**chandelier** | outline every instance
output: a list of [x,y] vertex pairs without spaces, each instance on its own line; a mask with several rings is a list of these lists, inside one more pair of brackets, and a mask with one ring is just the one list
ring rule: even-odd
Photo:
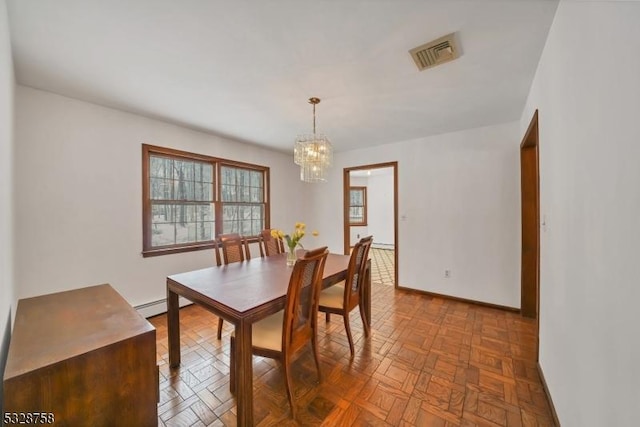
[[298,135],[295,142],[294,149],[294,163],[300,166],[300,180],[307,182],[325,182],[327,169],[332,166],[333,154],[332,144],[324,134],[316,134],[316,121],[315,106],[320,102],[319,98],[311,97],[308,102],[313,105],[313,135],[308,134]]

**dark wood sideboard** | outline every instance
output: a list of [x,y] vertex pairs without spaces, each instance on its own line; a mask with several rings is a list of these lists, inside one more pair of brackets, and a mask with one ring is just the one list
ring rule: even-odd
[[[140,315],[108,284],[84,288],[19,300],[4,376],[4,412],[19,421],[40,413],[46,413],[36,424],[47,424],[61,426],[157,426],[157,410],[159,378],[156,357],[156,332],[154,327]],[[47,417],[52,423],[43,423]]]

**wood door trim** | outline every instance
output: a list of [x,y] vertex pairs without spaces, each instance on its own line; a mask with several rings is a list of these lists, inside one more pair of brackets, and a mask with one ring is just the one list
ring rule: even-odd
[[371,164],[343,168],[343,238],[344,254],[350,254],[350,248],[349,199],[350,177],[350,172],[358,170],[378,169],[391,167],[393,170],[393,178],[394,182],[393,187],[394,219],[394,261],[395,265],[394,272],[394,288],[398,288],[398,265],[399,254],[398,225],[398,162],[395,161],[381,163]]
[[[538,110],[536,110],[526,131],[520,146],[521,186],[521,314],[526,317],[535,318],[539,328],[540,282],[540,204],[539,171],[539,143]],[[536,340],[536,351],[538,351],[538,334]]]

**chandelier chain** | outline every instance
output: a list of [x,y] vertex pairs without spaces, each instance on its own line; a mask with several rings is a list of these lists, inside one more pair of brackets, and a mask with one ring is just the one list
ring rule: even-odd
[[311,97],[313,98],[309,98],[308,102],[313,105],[313,133],[315,136],[316,132],[316,105],[321,101],[320,99],[316,97]]

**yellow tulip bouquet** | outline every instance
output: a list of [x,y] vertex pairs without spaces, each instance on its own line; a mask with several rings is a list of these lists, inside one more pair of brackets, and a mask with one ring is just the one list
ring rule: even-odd
[[[300,222],[296,222],[295,227],[293,233],[289,234],[285,234],[282,230],[277,229],[273,229],[271,232],[272,237],[277,238],[283,239],[286,243],[289,250],[288,253],[288,262],[292,263],[291,262],[295,263],[295,253],[296,247],[300,246],[303,250],[304,248],[300,242],[300,241],[305,235],[306,224]],[[319,233],[313,230],[312,235],[317,237]]]

